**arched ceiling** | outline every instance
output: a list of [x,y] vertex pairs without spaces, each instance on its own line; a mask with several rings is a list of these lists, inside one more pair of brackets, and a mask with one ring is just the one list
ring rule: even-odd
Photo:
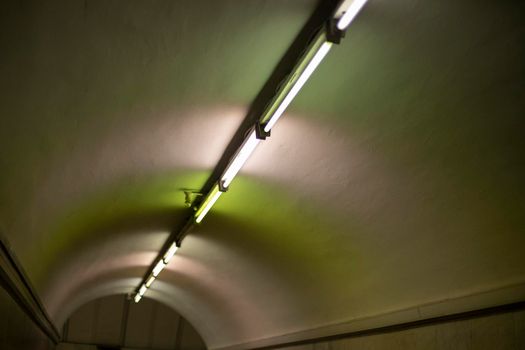
[[63,347],[59,346],[58,348],[72,348],[65,345],[86,344],[107,348],[146,349],[171,349],[202,350],[206,348],[202,340],[191,325],[183,318],[164,304],[150,299],[146,299],[138,305],[131,301],[124,295],[114,295],[93,300],[83,305],[70,315],[64,327],[62,338]]
[[[522,21],[523,3],[466,1],[370,0],[339,46],[333,49],[266,141],[255,152],[240,175],[202,223],[188,238],[147,296],[168,303],[195,326],[210,349],[317,329],[340,323],[524,283],[525,171],[523,124],[525,105],[525,28]],[[134,291],[172,229],[187,216],[182,189],[202,188],[265,82],[316,7],[314,0],[264,1],[187,1],[144,2],[94,1],[10,2],[1,13],[1,66],[0,226],[58,326],[79,306],[100,296]],[[494,304],[509,301],[503,295],[489,301]]]

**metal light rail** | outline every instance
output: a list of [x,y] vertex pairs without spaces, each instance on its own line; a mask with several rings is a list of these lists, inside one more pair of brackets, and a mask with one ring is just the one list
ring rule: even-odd
[[146,277],[135,291],[134,301],[138,303],[180,247],[183,238],[194,224],[199,224],[210,211],[222,194],[226,192],[237,174],[260,143],[269,137],[272,129],[316,69],[330,51],[334,44],[339,44],[350,24],[368,0],[344,0],[339,6],[332,17],[327,20],[324,25],[316,34],[307,46],[303,54],[299,59],[292,70],[253,127],[246,133],[246,137],[229,162],[226,168],[213,187],[205,195],[202,201],[194,207],[195,211],[179,232],[169,237],[170,243],[166,242],[165,247],[159,254],[159,258],[152,265]]

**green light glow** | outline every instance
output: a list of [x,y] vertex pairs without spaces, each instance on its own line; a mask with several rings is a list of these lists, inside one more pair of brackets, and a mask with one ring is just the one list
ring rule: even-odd
[[[246,176],[236,177],[235,190],[229,191],[213,209],[213,214],[209,219],[210,226],[203,225],[195,228],[194,234],[199,235],[206,240],[225,247],[234,254],[240,254],[249,261],[263,259],[267,269],[285,280],[303,280],[305,285],[311,282],[310,277],[315,275],[316,283],[322,282],[314,287],[310,286],[311,290],[322,289],[334,275],[317,276],[315,272],[332,269],[339,276],[354,276],[363,270],[363,256],[354,247],[355,233],[363,232],[363,228],[350,216],[337,216],[336,204],[319,206],[309,194],[299,193],[288,187],[261,182],[258,178]],[[324,251],[340,252],[341,256],[351,255],[355,264],[350,267],[333,262],[324,255]],[[282,269],[293,261],[301,261],[300,266],[295,264],[293,269]]]
[[67,210],[62,217],[54,219],[57,223],[44,229],[48,236],[53,238],[31,246],[34,250],[31,255],[40,258],[28,265],[36,271],[33,278],[37,283],[45,283],[45,274],[58,267],[63,263],[59,257],[63,257],[66,252],[78,249],[90,249],[90,242],[99,242],[107,238],[141,232],[145,230],[158,231],[169,231],[175,220],[181,220],[188,215],[187,209],[184,205],[184,197],[180,187],[200,188],[210,173],[202,171],[189,171],[187,172],[173,172],[141,179],[122,179],[120,183],[102,188],[90,196],[83,197],[81,202],[70,202]]

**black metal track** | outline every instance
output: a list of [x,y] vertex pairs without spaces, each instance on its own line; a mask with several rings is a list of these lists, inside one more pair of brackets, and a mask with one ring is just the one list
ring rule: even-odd
[[[280,86],[296,65],[299,60],[312,39],[326,23],[326,22],[335,11],[341,0],[320,0],[312,14],[289,47],[260,91],[250,106],[247,114],[237,131],[226,148],[221,158],[199,193],[206,194],[194,204],[198,207],[206,195],[218,180],[231,159],[244,140],[247,132],[260,118],[269,102],[273,99]],[[155,265],[163,256],[173,241],[180,246],[184,238],[192,229],[194,225],[194,210],[188,209],[188,217],[180,224],[172,229],[169,236],[163,245],[157,256],[143,276],[141,282],[136,288],[134,292],[138,293],[140,287],[148,278],[152,272]]]
[[[201,190],[201,193],[208,193],[212,187],[216,184],[232,157],[245,139],[247,133],[259,120],[265,110],[266,106],[272,101],[282,83],[293,70],[299,60],[307,48],[311,40],[333,15],[341,1],[339,0],[319,0],[313,12],[282,57],[265,83],[255,98],[250,105],[247,113],[240,126],[225,149],[224,153]],[[204,195],[201,200],[205,198]]]

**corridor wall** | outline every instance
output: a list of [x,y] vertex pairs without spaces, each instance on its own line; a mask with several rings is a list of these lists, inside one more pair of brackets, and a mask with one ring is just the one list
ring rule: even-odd
[[14,301],[0,283],[0,349],[5,350],[50,350],[54,349],[54,345],[46,336],[21,309]]
[[446,322],[418,327],[397,331],[379,333],[371,335],[351,336],[331,340],[315,341],[298,345],[276,347],[273,349],[286,350],[395,350],[461,350],[465,349],[488,350],[498,349],[503,350],[514,350],[525,349],[525,309],[515,311],[467,319]]

